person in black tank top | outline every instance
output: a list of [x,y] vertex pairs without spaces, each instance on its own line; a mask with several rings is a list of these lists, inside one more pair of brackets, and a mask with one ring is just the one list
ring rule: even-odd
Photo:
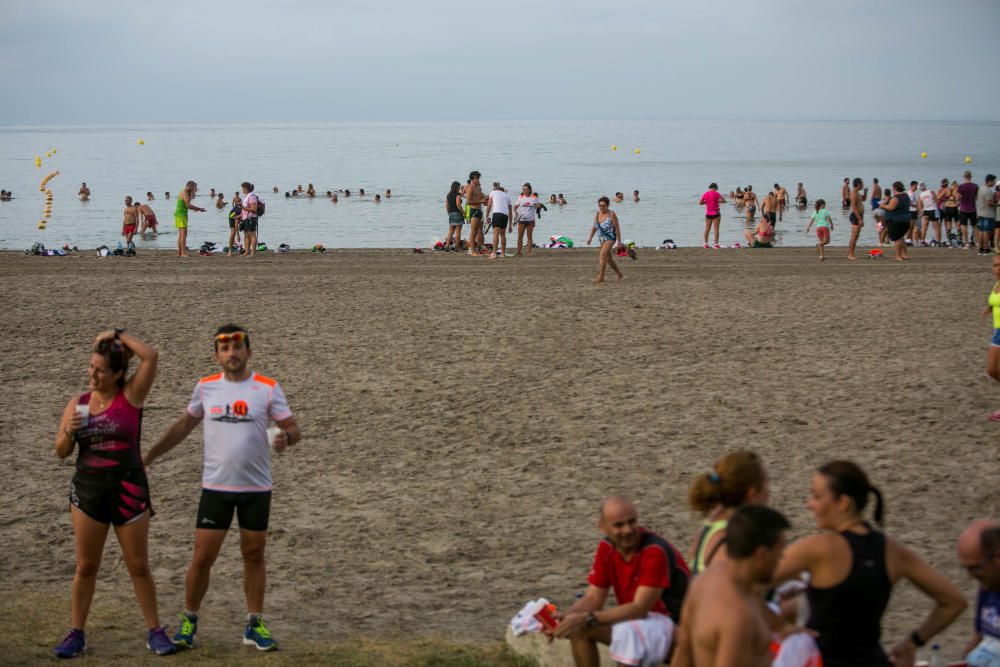
[[[807,626],[818,633],[817,642],[825,667],[888,667],[892,665],[913,665],[917,648],[947,627],[960,615],[966,604],[959,590],[939,572],[906,547],[871,526],[862,516],[870,495],[875,495],[874,520],[881,527],[883,516],[882,496],[858,466],[850,461],[834,461],[819,468],[813,477],[808,505],[822,532],[798,541],[787,549],[775,577],[776,584],[809,573],[810,583],[806,593],[811,610]],[[893,585],[900,578],[908,579],[937,603],[929,616],[893,646],[887,655],[881,644],[881,619],[887,607]]]

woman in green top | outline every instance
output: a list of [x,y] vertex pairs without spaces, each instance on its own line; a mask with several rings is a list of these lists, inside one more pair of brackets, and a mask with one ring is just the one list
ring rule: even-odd
[[815,212],[811,215],[811,220],[804,231],[808,233],[813,224],[816,223],[816,233],[818,241],[817,245],[820,262],[825,260],[824,246],[830,243],[830,235],[833,229],[833,223],[829,212],[825,207],[826,204],[824,199],[818,199],[815,203]]
[[689,502],[692,508],[705,515],[702,528],[687,558],[693,576],[699,574],[712,562],[725,559],[724,541],[729,518],[738,507],[747,504],[767,504],[769,489],[766,471],[759,457],[753,452],[741,450],[726,455],[715,463],[712,470],[695,479],[689,492]]
[[[1000,381],[1000,255],[994,255],[992,262],[992,272],[995,282],[988,298],[988,304],[982,313],[982,317],[985,318],[992,313],[993,334],[990,348],[989,348],[987,369],[989,376],[995,380]],[[1000,409],[988,416],[990,421],[1000,421]]]
[[197,191],[197,184],[193,181],[188,181],[184,189],[177,198],[177,202],[175,210],[175,224],[178,231],[178,239],[177,244],[179,257],[188,257],[186,242],[188,222],[188,211],[193,210],[199,212],[205,212],[205,209],[192,205],[191,200],[195,195]]

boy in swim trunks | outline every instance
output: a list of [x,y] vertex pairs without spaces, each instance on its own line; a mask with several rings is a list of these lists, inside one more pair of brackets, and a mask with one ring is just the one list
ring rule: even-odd
[[482,175],[477,171],[472,171],[469,176],[469,182],[466,188],[465,196],[469,210],[468,218],[470,223],[469,254],[473,256],[480,256],[484,250],[483,229],[484,219],[482,205],[486,202],[487,198],[481,187],[480,180]]

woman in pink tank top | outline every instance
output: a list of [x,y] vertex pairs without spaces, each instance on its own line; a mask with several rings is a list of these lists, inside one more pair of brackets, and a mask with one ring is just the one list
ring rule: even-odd
[[[72,628],[54,652],[57,657],[74,657],[83,651],[86,645],[84,630],[109,525],[113,525],[139,603],[148,626],[147,647],[161,655],[174,652],[175,648],[159,624],[155,587],[148,561],[148,530],[152,510],[140,450],[142,408],[156,375],[157,353],[153,348],[120,329],[102,333],[96,338],[88,369],[89,391],[70,399],[63,413],[55,443],[56,455],[64,459],[77,449],[76,471],[70,487],[71,513],[76,545],[76,567],[72,589]],[[137,356],[140,361],[135,373],[125,380],[131,356]]]

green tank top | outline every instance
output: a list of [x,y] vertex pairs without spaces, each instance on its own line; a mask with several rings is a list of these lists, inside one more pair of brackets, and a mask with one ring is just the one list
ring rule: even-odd
[[728,519],[720,519],[712,522],[707,521],[703,522],[703,527],[695,554],[695,560],[692,570],[692,574],[695,575],[703,571],[707,566],[723,543],[721,541],[712,549],[710,553],[706,553],[707,546],[711,541],[712,537],[718,533],[725,530],[728,524]]
[[993,321],[993,325],[995,329],[1000,329],[1000,292],[995,291],[1000,287],[1000,282],[997,282],[990,293],[988,303],[992,309]]
[[187,218],[188,214],[188,207],[182,196],[178,196],[175,211],[175,215],[180,217]]

